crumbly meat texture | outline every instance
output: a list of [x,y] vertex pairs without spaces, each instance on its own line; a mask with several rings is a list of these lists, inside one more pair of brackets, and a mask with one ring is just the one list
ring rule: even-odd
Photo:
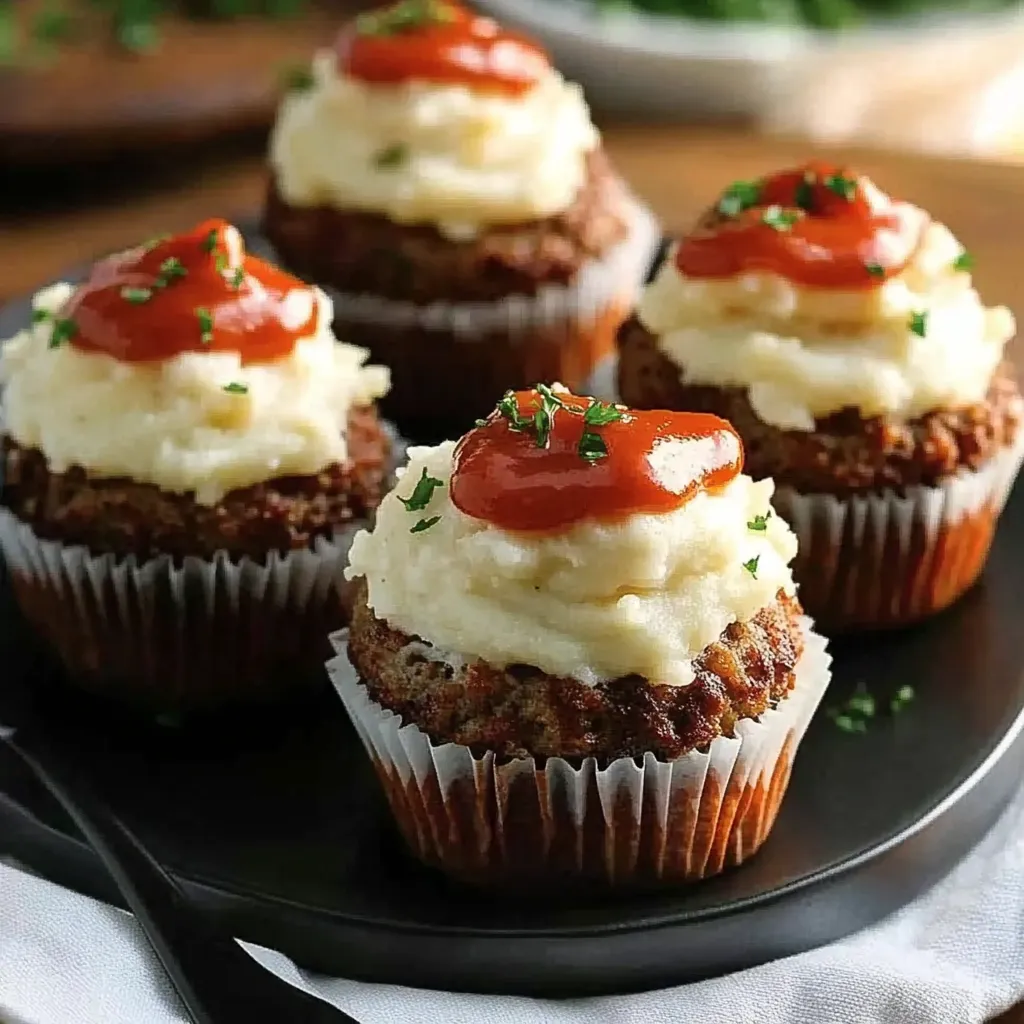
[[564,285],[574,280],[582,265],[603,255],[626,235],[628,193],[602,149],[597,149],[588,156],[587,179],[570,208],[546,218],[524,223],[489,227],[472,239],[454,242],[429,225],[402,225],[375,213],[339,210],[326,206],[302,208],[288,205],[270,181],[262,227],[282,263],[303,277],[340,291],[420,303],[436,301],[491,301],[515,294],[534,295],[543,284]]
[[366,581],[361,581],[349,635],[349,657],[374,700],[424,730],[435,743],[453,742],[504,756],[559,756],[574,761],[591,755],[604,763],[623,756],[640,756],[649,751],[665,761],[706,746],[719,735],[731,736],[737,719],[755,718],[787,695],[795,683],[794,670],[803,648],[798,600],[782,594],[748,622],[731,624],[694,662],[696,681],[686,686],[654,684],[635,674],[591,687],[573,679],[553,677],[524,664],[498,669],[478,660],[457,669],[446,663],[419,638],[402,633],[376,617],[366,602]]
[[212,507],[197,504],[191,494],[175,494],[124,478],[93,478],[79,466],[62,473],[51,472],[42,451],[23,448],[7,435],[2,439],[3,475],[0,479],[0,503],[43,538],[85,546],[94,554],[136,555],[140,560],[160,554],[207,557],[220,550],[263,562],[271,551],[281,552],[312,547],[318,537],[330,537],[336,527],[364,519],[378,504],[386,487],[390,461],[390,442],[374,408],[368,407],[351,411],[347,431],[348,458],[313,475],[284,477],[233,491]]
[[829,493],[839,496],[892,489],[900,491],[915,485],[933,486],[961,469],[976,469],[1016,439],[1024,416],[1024,408],[1012,366],[1006,361],[998,368],[984,401],[953,409],[939,409],[909,421],[887,416],[862,417],[855,408],[847,408],[816,421],[814,432],[782,430],[760,421],[751,406],[744,388],[685,384],[678,367],[658,348],[654,338],[635,317],[623,324],[618,337],[619,360],[618,385],[621,399],[633,408],[659,408],[712,412],[732,422],[744,442],[746,472],[756,478],[770,477],[803,493]]

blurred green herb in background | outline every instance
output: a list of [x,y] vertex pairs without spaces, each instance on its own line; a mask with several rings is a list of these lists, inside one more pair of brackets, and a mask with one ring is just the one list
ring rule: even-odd
[[151,50],[159,43],[159,23],[162,18],[175,15],[197,20],[229,20],[243,17],[276,19],[293,17],[309,6],[309,0],[44,0],[39,4],[25,4],[12,0],[0,0],[0,65],[32,65],[51,56],[58,45],[73,45],[95,32],[98,27],[114,41],[121,51],[130,54],[141,54]]
[[944,10],[957,13],[1008,8],[1017,4],[1018,0],[898,0],[590,0],[601,14],[613,14],[628,8],[638,11],[703,20],[731,22],[754,22],[799,25],[827,29],[847,28],[867,20],[875,20],[928,11]]

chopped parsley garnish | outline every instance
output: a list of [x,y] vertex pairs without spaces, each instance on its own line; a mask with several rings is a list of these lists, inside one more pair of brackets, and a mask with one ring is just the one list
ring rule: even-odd
[[249,389],[247,385],[237,382],[233,382],[223,386],[223,390],[229,394],[242,395],[248,394]]
[[62,345],[77,333],[77,325],[73,319],[69,318],[58,318],[54,318],[52,331],[48,346],[51,349],[60,347]]
[[765,532],[767,529],[767,524],[768,520],[771,516],[771,509],[764,515],[759,514],[754,516],[753,520],[747,522],[747,528],[756,532]]
[[760,555],[758,555],[743,563],[743,568],[747,570],[755,580],[757,577],[757,571]]
[[389,169],[397,167],[406,161],[409,151],[407,146],[401,143],[397,143],[384,148],[374,155],[374,163],[376,167],[383,169]]
[[151,288],[126,286],[121,289],[120,293],[122,298],[129,303],[137,305],[145,303],[151,299],[153,293]]
[[848,201],[852,201],[855,198],[857,189],[857,179],[847,177],[841,174],[835,174],[826,177],[824,180],[824,186],[835,194]]
[[782,232],[790,230],[795,223],[803,217],[803,212],[796,210],[787,210],[777,205],[773,205],[766,208],[761,215],[761,222],[774,230]]
[[497,404],[497,410],[499,414],[509,421],[510,429],[518,431],[530,430],[534,422],[531,417],[523,417],[520,413],[514,392],[509,389]]
[[204,252],[211,253],[216,249],[217,239],[217,229],[211,229],[202,242],[202,248]]
[[797,207],[807,212],[813,212],[813,186],[815,178],[811,172],[808,172],[798,184],[794,194],[794,200]]
[[877,262],[867,262],[864,265],[866,272],[873,277],[884,277],[887,269]]
[[202,344],[207,345],[211,344],[213,340],[213,332],[214,319],[209,309],[202,307],[196,307],[195,313],[199,322],[200,330],[200,339]]
[[160,271],[154,283],[156,287],[161,288],[165,287],[174,280],[187,276],[187,271],[181,262],[177,257],[169,257],[162,262],[160,266]]
[[240,289],[245,277],[245,272],[242,267],[238,267],[233,272],[229,280],[230,285],[236,290]]
[[40,308],[32,309],[32,315],[31,320],[34,325],[48,321],[51,317],[51,312],[45,309]]
[[577,446],[577,452],[584,459],[590,462],[594,462],[607,456],[608,452],[607,445],[603,437],[595,432],[584,431]]
[[761,191],[761,182],[757,181],[737,180],[728,186],[719,199],[716,208],[719,214],[726,217],[734,217],[745,210],[755,206],[759,202]]
[[454,12],[444,0],[401,0],[387,8],[362,14],[355,19],[356,32],[360,35],[388,36],[434,24],[442,24],[454,20]]
[[315,79],[312,69],[307,65],[289,65],[282,69],[280,77],[281,86],[287,91],[300,92],[310,90],[315,84]]
[[544,448],[548,445],[556,411],[560,408],[565,409],[564,404],[547,385],[537,384],[536,390],[541,397],[541,407],[534,413],[533,424],[537,439],[537,447]]
[[[863,733],[867,731],[869,721],[878,714],[878,701],[867,689],[866,684],[862,681],[856,685],[853,693],[841,704],[827,710],[827,715],[841,731],[852,733]],[[888,706],[891,715],[898,714],[914,697],[914,690],[910,685],[904,685],[889,699]]]
[[910,330],[915,334],[921,337],[925,337],[927,329],[927,312],[915,312],[910,315],[908,325]]
[[228,268],[228,259],[227,254],[221,251],[217,251],[214,256],[214,265],[215,269],[218,273],[222,273]]
[[410,529],[410,533],[418,533],[423,532],[437,524],[442,517],[438,515],[427,519],[420,519]]
[[41,10],[33,20],[31,29],[33,37],[43,43],[54,43],[70,39],[75,35],[76,23],[69,12],[60,7],[50,3]]
[[964,249],[954,260],[952,264],[953,269],[957,271],[964,272],[973,269],[974,265],[974,259],[971,253]]
[[444,483],[440,479],[429,476],[426,468],[424,467],[420,478],[417,482],[413,491],[409,498],[398,497],[407,511],[419,512],[425,509],[431,500],[435,489],[443,487]]
[[897,714],[909,703],[915,698],[915,692],[912,686],[908,685],[904,685],[894,694],[890,700],[890,711],[893,715]]
[[619,421],[623,418],[623,411],[614,405],[595,400],[584,412],[584,422],[589,425],[596,426],[602,426]]

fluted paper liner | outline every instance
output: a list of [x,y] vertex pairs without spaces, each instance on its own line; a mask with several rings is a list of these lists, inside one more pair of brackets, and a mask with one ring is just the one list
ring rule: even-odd
[[42,539],[6,509],[0,509],[0,544],[19,603],[27,618],[53,647],[74,681],[87,688],[161,712],[185,711],[239,701],[257,701],[314,686],[322,677],[322,661],[330,649],[324,638],[345,622],[343,572],[351,539],[360,523],[338,532],[332,540],[318,539],[315,548],[283,554],[271,552],[263,564],[246,557],[234,561],[223,551],[208,559],[189,556],[177,562],[167,554],[141,561],[134,556],[92,555],[86,547]]
[[[343,340],[369,348],[373,360],[392,366],[391,391],[380,401],[383,412],[407,432],[460,433],[477,417],[486,415],[506,390],[556,380],[578,391],[597,366],[613,352],[616,331],[633,306],[661,239],[654,214],[630,196],[627,236],[602,257],[583,264],[573,283],[544,285],[533,295],[515,295],[487,302],[434,302],[422,304],[342,292],[320,282],[334,302],[336,332]],[[287,267],[289,261],[278,257],[271,247],[267,253]]]
[[663,883],[703,879],[744,861],[760,847],[772,827],[789,779],[793,757],[831,677],[825,642],[804,618],[805,651],[796,669],[796,684],[788,696],[758,718],[737,721],[734,737],[717,737],[705,752],[695,751],[667,763],[648,753],[641,759],[622,757],[601,768],[593,757],[575,765],[554,756],[540,764],[533,758],[500,759],[452,742],[435,746],[419,728],[373,701],[348,658],[346,629],[331,637],[336,653],[327,670],[377,771],[404,838],[416,856],[454,876],[476,884],[589,881],[607,884]]
[[842,498],[826,494],[800,494],[788,486],[776,489],[772,507],[791,525],[800,543],[793,570],[803,607],[826,632],[901,626],[945,609],[973,585],[983,570],[999,518],[1024,457],[1024,431],[1018,439],[978,470],[962,470],[935,487],[914,486],[903,491]]

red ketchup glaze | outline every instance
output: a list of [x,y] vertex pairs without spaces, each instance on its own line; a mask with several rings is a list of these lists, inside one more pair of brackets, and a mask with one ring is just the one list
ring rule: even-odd
[[875,288],[903,270],[917,247],[926,220],[919,210],[880,191],[869,179],[833,165],[814,161],[802,167],[781,171],[756,182],[737,183],[730,189],[742,192],[751,205],[733,214],[728,189],[715,208],[723,215],[684,238],[677,249],[676,266],[682,274],[696,278],[724,278],[748,271],[772,272],[807,287],[853,290]]
[[[743,465],[743,448],[739,437],[728,422],[712,414],[621,410],[621,419],[602,425],[586,424],[583,414],[592,401],[563,392],[554,392],[566,407],[555,410],[547,446],[538,447],[538,436],[532,429],[516,430],[499,408],[480,426],[469,432],[457,446],[449,493],[453,502],[463,513],[509,531],[558,531],[584,519],[616,521],[638,513],[666,513],[682,506],[701,490],[716,491],[736,477]],[[537,391],[516,392],[513,399],[521,416],[532,417],[543,403]],[[589,462],[579,452],[584,432],[598,434],[608,454]]]
[[77,289],[60,314],[74,324],[68,343],[83,351],[101,352],[130,363],[166,360],[187,352],[239,352],[244,363],[272,362],[290,355],[297,340],[316,332],[319,314],[311,289],[300,280],[245,252],[241,237],[225,220],[207,220],[189,232],[111,256],[95,264],[87,281]]
[[534,86],[551,69],[546,53],[526,37],[506,31],[491,19],[475,15],[452,0],[404,0],[361,17],[341,32],[336,45],[339,71],[370,83],[395,84],[417,79],[444,84],[461,84],[483,91],[520,95]]

